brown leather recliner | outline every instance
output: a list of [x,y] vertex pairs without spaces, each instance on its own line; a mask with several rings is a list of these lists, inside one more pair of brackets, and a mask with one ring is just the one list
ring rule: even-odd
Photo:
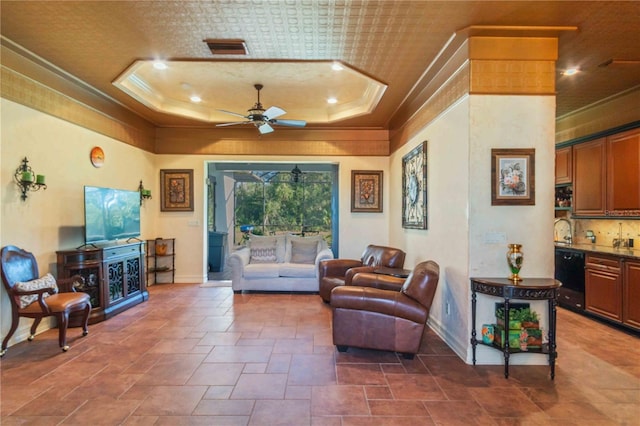
[[417,265],[405,282],[400,291],[354,286],[343,286],[333,289],[331,297],[331,304],[333,311],[333,342],[341,353],[346,351],[349,346],[355,347],[400,352],[406,358],[411,359],[418,352],[422,337],[439,279],[439,265],[433,261],[426,261]]
[[350,285],[354,275],[360,272],[372,272],[376,267],[403,268],[405,257],[405,252],[399,249],[390,247],[375,245],[368,245],[365,249],[360,260],[352,259],[332,259],[321,261],[319,265],[319,293],[325,303],[329,303],[332,290],[336,287],[346,285]]

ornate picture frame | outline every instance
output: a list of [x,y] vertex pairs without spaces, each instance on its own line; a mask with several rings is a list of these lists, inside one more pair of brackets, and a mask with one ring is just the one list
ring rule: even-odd
[[193,190],[193,169],[162,169],[160,172],[161,196],[161,211],[194,211]]
[[412,229],[428,229],[427,205],[427,141],[424,141],[402,158],[402,224],[403,228]]
[[535,205],[535,149],[531,148],[524,149],[491,149],[491,205]]
[[360,212],[379,213],[383,211],[383,194],[382,190],[383,180],[383,171],[352,170],[351,175],[351,212]]

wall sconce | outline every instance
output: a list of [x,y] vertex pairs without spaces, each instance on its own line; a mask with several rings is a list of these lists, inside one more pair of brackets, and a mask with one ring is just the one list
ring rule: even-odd
[[46,189],[45,179],[45,175],[36,175],[32,169],[28,164],[28,160],[26,156],[22,161],[22,165],[17,168],[14,175],[14,179],[20,188],[21,194],[21,198],[24,202],[26,200],[28,191],[37,191],[40,189]]
[[140,205],[142,205],[143,201],[144,200],[152,198],[151,194],[151,190],[147,189],[144,188],[142,180],[141,179],[138,189],[140,193]]

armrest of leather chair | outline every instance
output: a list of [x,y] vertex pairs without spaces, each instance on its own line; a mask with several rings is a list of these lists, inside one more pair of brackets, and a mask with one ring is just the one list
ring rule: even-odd
[[319,266],[319,277],[332,276],[337,276],[341,277],[345,276],[346,272],[353,267],[362,266],[361,261],[352,259],[329,259],[320,261]]
[[359,273],[366,272],[372,272],[375,268],[374,266],[370,266],[362,265],[364,266],[359,266],[353,267],[346,271],[345,275],[345,285],[352,285],[351,283],[354,276]]
[[427,310],[416,301],[402,293],[397,291],[376,289],[376,288],[352,286],[341,286],[333,289],[331,295],[331,307],[334,309],[347,309],[374,312],[386,315],[403,318],[412,321],[416,323],[425,324],[427,320],[428,314]]
[[315,268],[316,276],[319,277],[320,267],[320,263],[326,260],[333,260],[333,253],[331,249],[327,248],[318,252],[318,253],[315,260]]
[[358,272],[353,277],[348,285],[365,287],[369,287],[387,290],[400,291],[406,279],[389,275],[379,274],[368,272]]

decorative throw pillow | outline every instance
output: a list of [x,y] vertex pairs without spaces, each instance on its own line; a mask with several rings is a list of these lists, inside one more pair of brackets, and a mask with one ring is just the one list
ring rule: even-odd
[[[48,272],[45,276],[28,282],[18,282],[14,285],[16,289],[22,291],[27,291],[38,290],[44,288],[54,288],[54,293],[58,293],[58,289],[55,278]],[[23,295],[19,297],[20,308],[24,308],[34,302],[38,300],[38,295],[34,294],[29,295]],[[51,295],[47,292],[44,292],[43,298],[49,297]]]
[[276,257],[276,247],[251,247],[250,252],[250,263],[276,263],[277,258]]
[[318,241],[291,241],[291,263],[313,264],[317,255]]
[[313,236],[304,237],[292,235],[287,235],[286,240],[286,248],[285,253],[284,262],[292,262],[292,242],[299,242],[306,243],[310,245],[314,243],[316,244],[316,253],[322,249],[322,245],[324,241],[323,237],[319,235]]
[[280,263],[284,262],[285,254],[285,235],[263,236],[251,235],[249,245],[252,248],[256,248],[275,247],[276,251],[276,262]]

